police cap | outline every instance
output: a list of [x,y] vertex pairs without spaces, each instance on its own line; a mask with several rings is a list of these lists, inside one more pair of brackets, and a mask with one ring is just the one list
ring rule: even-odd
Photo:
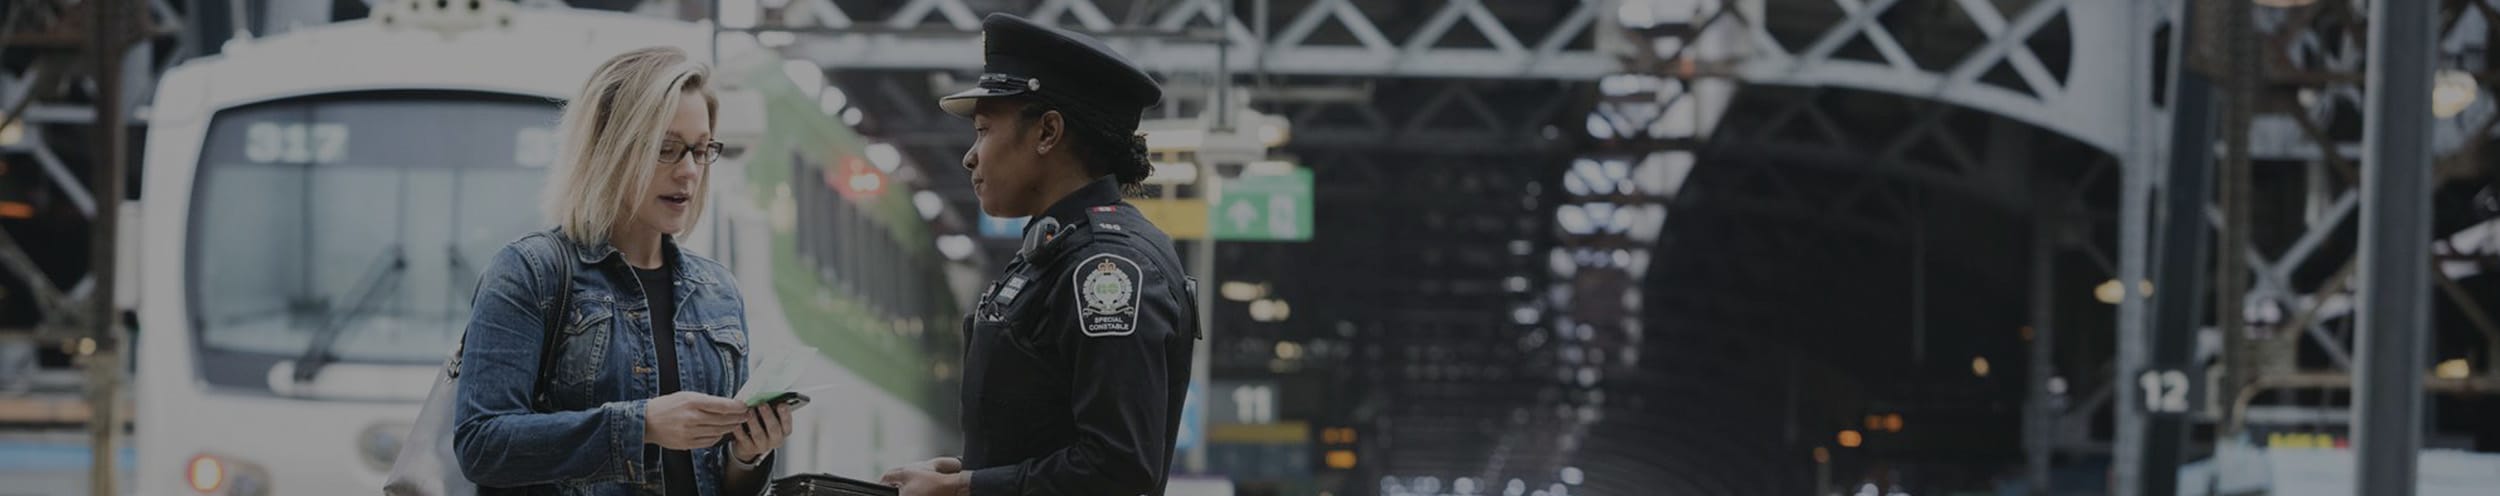
[[950,114],[971,117],[979,99],[1021,95],[1057,104],[1063,112],[1083,118],[1096,120],[1095,124],[1114,130],[1135,130],[1143,110],[1160,102],[1161,89],[1147,73],[1097,39],[1052,26],[1040,25],[1011,14],[989,14],[983,21],[984,72],[975,88],[940,98],[939,105]]

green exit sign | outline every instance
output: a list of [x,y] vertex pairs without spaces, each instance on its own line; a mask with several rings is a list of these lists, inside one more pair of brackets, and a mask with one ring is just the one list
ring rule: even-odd
[[1309,169],[1296,168],[1283,174],[1246,175],[1224,181],[1220,197],[1209,211],[1213,235],[1217,240],[1238,241],[1307,241],[1312,238],[1313,218],[1313,175]]

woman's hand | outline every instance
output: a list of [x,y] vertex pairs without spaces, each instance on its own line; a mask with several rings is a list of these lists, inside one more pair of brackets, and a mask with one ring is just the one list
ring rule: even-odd
[[645,441],[668,449],[689,450],[713,446],[724,436],[736,431],[747,418],[745,404],[736,400],[689,391],[681,391],[649,400],[645,406]]
[[747,419],[732,434],[733,455],[739,463],[751,465],[760,462],[762,457],[785,444],[792,424],[788,404],[776,402],[764,406],[748,409]]

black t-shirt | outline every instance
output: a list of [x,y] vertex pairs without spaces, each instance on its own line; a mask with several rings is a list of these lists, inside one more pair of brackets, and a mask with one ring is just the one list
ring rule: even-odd
[[[659,269],[632,269],[645,291],[650,308],[652,336],[660,366],[660,395],[675,393],[681,389],[679,366],[676,354],[673,323],[675,306],[673,268],[665,264]],[[663,450],[664,489],[669,496],[696,496],[692,458],[687,450]]]

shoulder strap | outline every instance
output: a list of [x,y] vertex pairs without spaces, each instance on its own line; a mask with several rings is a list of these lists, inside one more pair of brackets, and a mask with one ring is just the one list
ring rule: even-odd
[[570,309],[573,263],[564,254],[570,251],[558,234],[550,234],[543,237],[556,246],[557,291],[550,300],[550,307],[541,314],[543,323],[541,348],[539,352],[539,365],[532,390],[534,401],[543,404],[548,381],[563,334],[561,330]]

